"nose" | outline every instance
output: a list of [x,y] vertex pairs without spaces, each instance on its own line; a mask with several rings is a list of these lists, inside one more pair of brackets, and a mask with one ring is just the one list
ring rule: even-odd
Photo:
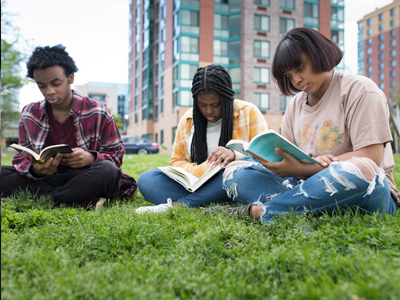
[[50,85],[50,87],[47,87],[46,92],[47,95],[51,95],[55,93],[54,87],[53,89]]
[[206,109],[206,113],[210,115],[212,114],[214,110],[212,106],[207,106]]
[[292,80],[294,84],[295,85],[300,83],[301,81],[302,83],[302,79],[300,75],[298,74],[293,74],[292,76]]

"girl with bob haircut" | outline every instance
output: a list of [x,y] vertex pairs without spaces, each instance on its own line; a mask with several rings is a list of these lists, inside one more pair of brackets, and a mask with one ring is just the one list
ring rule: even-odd
[[[200,178],[211,165],[216,166],[220,164],[223,168],[229,163],[244,156],[224,147],[230,139],[240,139],[249,141],[260,132],[268,129],[267,123],[258,108],[252,103],[234,99],[235,92],[232,88],[232,80],[225,68],[217,65],[209,65],[198,69],[193,78],[192,85],[193,107],[184,114],[178,125],[170,165],[182,168]],[[136,210],[137,213],[154,212],[164,212],[174,205],[183,204],[189,207],[196,207],[212,203],[231,201],[222,188],[222,180],[223,170],[194,192],[190,193],[182,186],[157,169],[144,172],[138,180],[138,185],[145,200],[158,205],[141,207]]]
[[312,213],[318,214],[357,209],[364,213],[395,214],[398,209],[400,194],[395,185],[392,173],[394,166],[391,144],[392,139],[389,123],[389,115],[386,97],[373,81],[363,76],[344,74],[333,69],[342,60],[342,52],[336,44],[314,29],[302,27],[291,30],[283,37],[276,50],[273,60],[273,76],[277,82],[282,93],[286,95],[296,94],[289,103],[282,123],[281,134],[319,162],[315,164],[304,164],[278,147],[274,150],[284,158],[278,163],[241,161],[230,163],[225,170],[223,178],[223,185],[229,196],[245,206],[231,207],[218,206],[207,209],[206,214],[221,213],[242,218],[254,217],[265,224],[273,220],[278,215],[293,211],[297,214]]

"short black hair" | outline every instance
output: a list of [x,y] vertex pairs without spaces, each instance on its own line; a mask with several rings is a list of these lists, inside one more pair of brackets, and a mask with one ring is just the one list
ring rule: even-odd
[[204,67],[198,68],[193,78],[191,92],[192,90],[193,102],[193,116],[194,132],[191,147],[191,161],[195,163],[200,164],[206,160],[208,156],[207,151],[207,120],[202,114],[197,105],[197,95],[201,92],[218,94],[220,98],[220,103],[222,115],[222,122],[219,142],[219,146],[225,146],[228,141],[232,139],[233,131],[233,116],[234,108],[233,103],[235,91],[232,88],[232,80],[227,70],[221,66],[212,64]]
[[56,65],[63,67],[65,74],[67,77],[71,74],[77,72],[78,70],[73,59],[71,58],[63,45],[60,44],[52,47],[48,46],[42,47],[40,46],[36,47],[32,54],[27,63],[27,77],[34,79],[33,78],[33,73],[35,69],[44,69]]
[[299,27],[291,30],[283,37],[278,46],[274,55],[272,66],[272,73],[281,91],[285,95],[292,95],[301,91],[293,86],[291,82],[284,74],[288,71],[298,68],[303,64],[302,52],[308,54],[312,63],[313,71],[317,74],[330,71],[339,64],[343,56],[343,54],[338,45],[318,31],[314,29],[306,27]]

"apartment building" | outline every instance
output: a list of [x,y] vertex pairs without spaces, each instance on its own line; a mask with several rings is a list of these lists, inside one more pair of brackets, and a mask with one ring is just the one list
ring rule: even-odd
[[[165,146],[161,153],[171,153],[178,121],[192,105],[191,86],[192,78],[198,67],[214,63],[224,66],[231,75],[236,98],[255,103],[262,112],[270,127],[280,133],[281,121],[288,102],[291,98],[281,94],[271,75],[272,59],[277,45],[285,33],[294,27],[305,26],[315,28],[334,41],[344,50],[344,0],[174,0],[132,0],[130,4],[130,30],[129,79],[131,103],[130,108],[128,134],[141,136],[155,141]],[[344,61],[337,68],[343,71]]]
[[391,3],[364,16],[362,20],[358,21],[358,74],[367,76],[371,79],[385,92],[387,99],[398,99],[400,96],[399,90],[400,86],[400,0],[395,0]]

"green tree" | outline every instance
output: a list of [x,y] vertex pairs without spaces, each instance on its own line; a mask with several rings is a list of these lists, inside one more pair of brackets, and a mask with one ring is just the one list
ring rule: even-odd
[[27,81],[26,79],[21,76],[20,63],[25,59],[25,55],[16,49],[15,46],[19,38],[18,29],[12,25],[9,17],[12,15],[8,12],[6,12],[6,1],[1,1],[1,107],[1,126],[3,127],[5,122],[18,118],[19,112],[19,101],[17,97],[18,91]]

